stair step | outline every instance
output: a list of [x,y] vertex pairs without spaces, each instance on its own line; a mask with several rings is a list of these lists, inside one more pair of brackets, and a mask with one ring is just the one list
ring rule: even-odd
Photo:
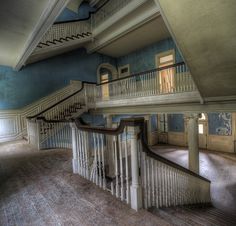
[[210,207],[203,206],[197,205],[193,205],[195,206],[183,206],[167,208],[162,208],[158,209],[153,207],[149,209],[149,211],[168,222],[171,224],[178,226],[181,225],[205,226],[235,226],[236,224],[236,219],[235,215],[226,214],[218,209],[215,208],[210,206]]

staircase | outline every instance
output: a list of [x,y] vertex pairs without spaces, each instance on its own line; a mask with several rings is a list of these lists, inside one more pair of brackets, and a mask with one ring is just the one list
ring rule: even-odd
[[27,123],[28,139],[29,143],[35,146],[39,149],[52,148],[71,148],[71,134],[70,121],[78,117],[89,109],[86,107],[89,106],[89,101],[94,101],[90,94],[93,90],[93,83],[82,82],[82,88],[72,94],[35,115],[27,117]]
[[195,205],[191,206],[186,206],[167,208],[159,208],[161,209],[154,208],[150,208],[149,211],[155,215],[162,219],[167,223],[174,226],[235,226],[236,224],[236,215],[230,215],[223,212],[222,211],[211,206],[206,206]]
[[117,129],[96,127],[92,127],[81,122],[81,120],[76,119],[71,125],[72,130],[73,172],[91,181],[103,189],[111,192],[112,195],[131,206],[132,209],[138,210],[142,208],[148,209],[153,207],[160,208],[198,204],[207,205],[211,202],[210,193],[210,181],[203,177],[183,167],[152,152],[146,144],[146,127],[143,118],[122,119]]

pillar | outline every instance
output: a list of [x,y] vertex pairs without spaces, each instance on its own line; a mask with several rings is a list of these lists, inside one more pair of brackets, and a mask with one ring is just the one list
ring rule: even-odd
[[142,191],[140,182],[139,171],[139,167],[138,162],[139,164],[138,157],[138,141],[137,136],[139,132],[139,127],[128,127],[128,131],[131,137],[131,142],[130,140],[131,148],[131,170],[132,180],[130,188],[131,198],[131,208],[137,211],[138,210],[141,208],[142,208]]
[[[105,157],[106,166],[107,176],[112,178],[115,177],[115,160],[114,151],[112,147],[112,136],[107,136],[106,152]],[[106,127],[108,128],[112,128],[112,115],[106,114],[104,116],[106,120]]]
[[189,157],[189,169],[194,172],[198,174],[199,174],[199,143],[198,126],[198,122],[199,114],[195,113],[187,115],[187,123],[188,139]]
[[78,172],[79,174],[79,164],[78,155],[77,146],[78,148],[77,141],[77,129],[75,123],[70,123],[70,124],[72,131],[72,150],[73,156],[72,161],[73,173],[77,174]]
[[151,138],[152,135],[151,128],[151,122],[150,117],[152,116],[148,115],[145,115],[144,117],[147,127],[147,141],[148,145],[152,145],[152,139],[151,141],[152,136]]

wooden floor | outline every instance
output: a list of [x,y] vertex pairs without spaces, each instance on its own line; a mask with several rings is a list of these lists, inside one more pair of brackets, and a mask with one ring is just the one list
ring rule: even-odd
[[85,226],[93,225],[100,226],[111,225],[125,225],[129,226],[136,225],[161,225],[159,226],[171,225],[162,219],[144,210],[142,210],[137,213],[125,204],[118,200],[109,193],[104,191],[77,175],[72,174],[71,163],[71,152],[68,150],[54,150],[37,152],[23,141],[4,144],[0,144],[0,226],[58,226],[63,225],[67,226],[74,225]]

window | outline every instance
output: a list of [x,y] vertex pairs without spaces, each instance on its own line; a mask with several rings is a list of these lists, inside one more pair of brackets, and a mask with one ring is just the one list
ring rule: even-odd
[[120,78],[128,76],[130,73],[130,68],[128,63],[127,65],[125,65],[121,67],[118,68],[119,74],[119,76]]
[[168,132],[168,115],[166,114],[161,114],[159,115],[160,119],[159,118],[160,121],[160,132]]
[[206,120],[206,115],[203,113],[201,113],[201,117],[200,115],[199,120]]
[[198,127],[198,133],[200,134],[204,134],[204,125],[203,124],[199,124]]

